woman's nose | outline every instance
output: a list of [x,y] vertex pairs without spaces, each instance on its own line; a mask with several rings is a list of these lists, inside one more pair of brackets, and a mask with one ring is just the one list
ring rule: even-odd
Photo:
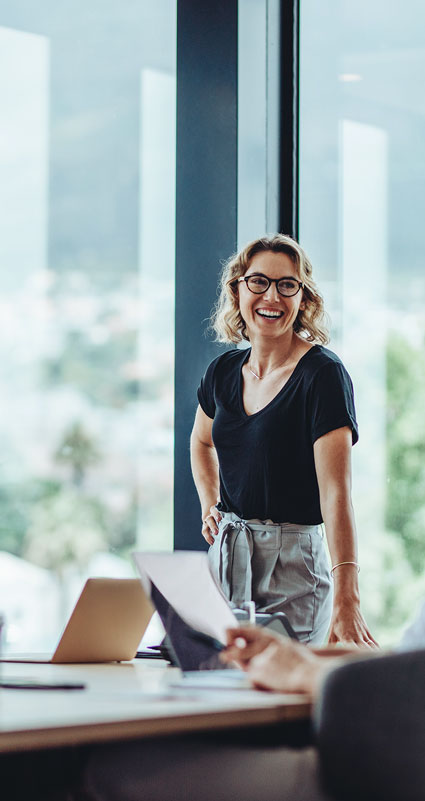
[[272,282],[268,288],[263,294],[267,299],[272,300],[279,300],[280,295],[279,294],[277,290],[277,284]]

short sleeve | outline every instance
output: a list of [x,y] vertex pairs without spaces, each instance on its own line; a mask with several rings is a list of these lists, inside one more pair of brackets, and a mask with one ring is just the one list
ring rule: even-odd
[[358,427],[356,418],[353,387],[351,379],[342,362],[331,362],[321,367],[315,375],[310,388],[311,436],[312,444],[322,436],[331,431],[346,426],[351,428],[353,445],[358,441]]
[[214,379],[216,363],[215,359],[208,367],[201,381],[197,391],[197,395],[199,403],[202,409],[207,416],[214,419],[216,409],[214,387]]

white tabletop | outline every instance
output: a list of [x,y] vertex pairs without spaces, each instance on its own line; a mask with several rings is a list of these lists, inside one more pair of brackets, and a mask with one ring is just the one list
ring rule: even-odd
[[2,663],[1,678],[32,678],[46,681],[83,682],[87,687],[82,690],[46,690],[0,689],[0,752],[53,747],[119,739],[233,727],[270,724],[309,717],[311,709],[307,696],[274,694],[247,689],[198,689],[174,686],[180,679],[180,671],[153,660],[134,660],[133,662],[95,665],[67,665]]

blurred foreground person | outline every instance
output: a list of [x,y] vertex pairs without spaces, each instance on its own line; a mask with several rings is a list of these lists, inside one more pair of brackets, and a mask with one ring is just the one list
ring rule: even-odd
[[244,737],[244,730],[183,737],[166,737],[147,742],[142,740],[96,748],[92,750],[85,770],[82,795],[75,795],[76,801],[182,801],[276,801],[425,801],[425,604],[417,619],[406,632],[398,651],[385,654],[365,648],[352,651],[337,648],[314,651],[310,647],[281,637],[263,628],[241,627],[228,632],[228,648],[221,654],[224,661],[237,663],[246,671],[254,686],[271,691],[308,693],[314,700],[313,743],[305,747],[283,746],[276,730],[258,729],[255,740]]

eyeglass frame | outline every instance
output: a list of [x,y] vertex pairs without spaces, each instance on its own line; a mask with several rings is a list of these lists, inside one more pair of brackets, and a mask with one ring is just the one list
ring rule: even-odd
[[[304,288],[304,283],[300,281],[292,276],[284,276],[278,279],[271,279],[267,276],[261,273],[251,273],[251,274],[239,277],[236,281],[237,285],[243,281],[245,282],[248,290],[253,294],[259,295],[263,294],[268,291],[268,290],[273,283],[276,284],[276,289],[279,295],[283,297],[295,297],[300,290]],[[298,284],[298,288],[296,292],[291,295],[285,295],[279,290],[278,283],[283,280],[289,280],[293,281]],[[251,289],[248,285],[248,280],[253,277],[259,277],[263,278],[268,281],[268,285],[265,289],[260,292],[256,292]]]

